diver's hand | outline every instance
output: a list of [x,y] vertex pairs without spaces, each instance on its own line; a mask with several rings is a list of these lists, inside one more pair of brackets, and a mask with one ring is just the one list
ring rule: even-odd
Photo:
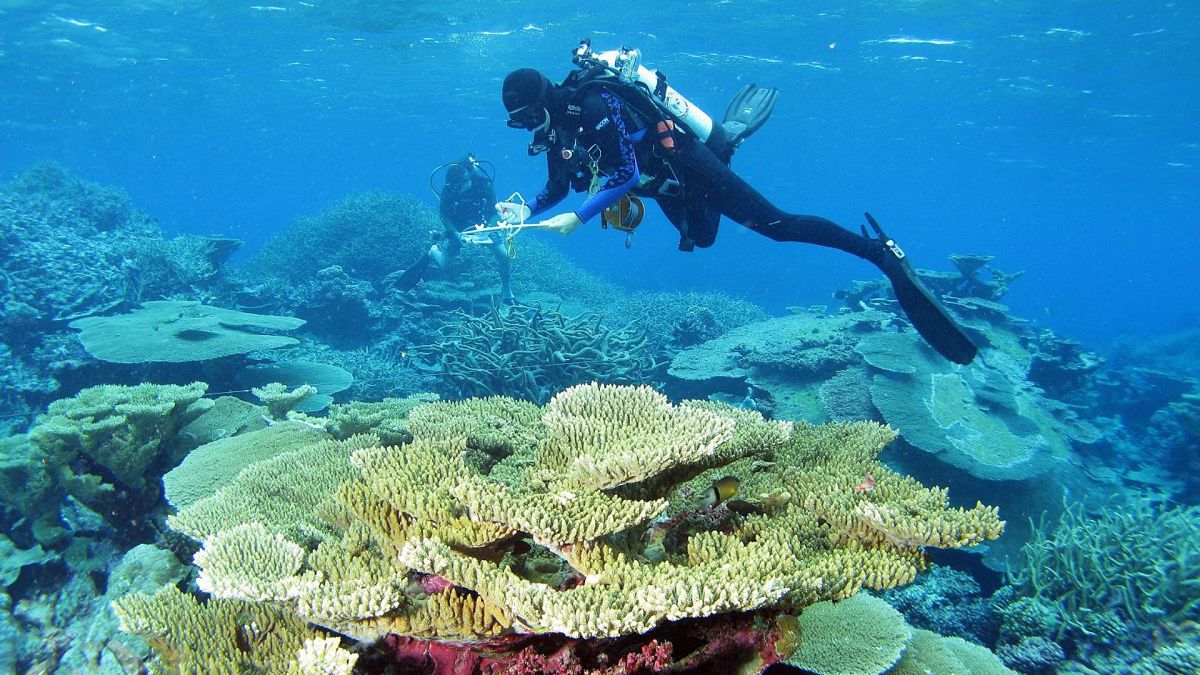
[[553,217],[540,223],[548,229],[558,232],[560,235],[565,236],[570,234],[578,228],[582,223],[579,217],[573,212],[567,212]]
[[509,223],[523,223],[531,217],[531,208],[527,205],[508,201],[495,203],[495,208],[500,217],[500,219]]

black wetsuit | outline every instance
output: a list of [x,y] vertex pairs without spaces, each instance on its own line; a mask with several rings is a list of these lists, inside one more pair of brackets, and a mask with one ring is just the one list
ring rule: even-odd
[[494,206],[497,200],[491,181],[479,176],[473,176],[468,183],[461,174],[468,170],[453,166],[449,171],[458,171],[460,175],[448,176],[439,203],[439,215],[447,236],[449,253],[456,254],[463,244],[458,235],[476,226],[490,224],[496,217]]
[[[809,243],[838,249],[875,262],[885,254],[882,245],[818,216],[788,214],[775,206],[741,178],[703,142],[687,131],[676,131],[674,151],[665,150],[636,104],[629,104],[610,87],[583,87],[553,118],[556,122],[552,133],[543,139],[548,148],[548,179],[545,188],[530,206],[535,215],[559,203],[570,189],[586,192],[593,180],[589,163],[594,159],[599,173],[598,189],[573,210],[584,223],[627,193],[655,199],[670,222],[681,232],[681,249],[712,246],[716,238],[721,215],[774,240]],[[648,183],[642,176],[654,176]]]
[[[565,87],[550,117],[553,127],[549,132],[535,131],[534,144],[545,145],[548,152],[548,179],[545,188],[530,206],[534,215],[547,210],[563,199],[570,189],[590,193],[573,211],[584,223],[629,192],[656,200],[667,217],[680,231],[680,250],[711,246],[716,238],[722,215],[773,240],[813,244],[844,251],[873,263],[889,278],[900,306],[918,331],[937,351],[958,364],[970,363],[978,351],[964,331],[922,283],[896,243],[866,214],[877,236],[860,235],[819,216],[791,214],[780,210],[729,168],[729,150],[719,127],[709,139],[721,154],[683,128],[674,135],[674,149],[664,148],[657,127],[663,116],[639,103],[639,93],[616,85],[585,82],[577,87]],[[670,179],[678,179],[679,190],[667,189],[674,183]]]
[[[463,246],[462,234],[480,225],[494,225],[498,218],[495,208],[496,196],[491,179],[476,165],[465,160],[448,167],[439,203],[439,214],[445,233],[446,248],[443,252],[436,244],[399,274],[396,284],[402,290],[409,290],[419,282],[430,263],[441,266],[457,257]],[[511,286],[511,267],[507,248],[503,239],[495,233],[487,234],[492,243],[488,246],[496,261],[501,284],[501,299],[506,302],[514,301]]]

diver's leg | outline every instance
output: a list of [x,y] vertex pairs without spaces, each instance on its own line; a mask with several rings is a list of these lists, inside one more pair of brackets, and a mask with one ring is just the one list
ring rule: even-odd
[[703,176],[682,170],[682,193],[672,196],[658,196],[655,200],[664,214],[680,233],[679,250],[690,253],[696,246],[707,248],[715,242],[721,215],[720,210],[714,207],[706,194],[713,188]]
[[869,261],[878,267],[890,281],[899,304],[915,328],[930,345],[949,360],[964,364],[971,362],[978,351],[959,325],[924,286],[899,247],[869,218],[879,237],[855,233],[821,217],[789,214],[777,208],[723,163],[703,144],[693,142],[684,144],[678,160],[690,171],[703,174],[715,187],[705,195],[711,206],[746,227],[774,240],[807,243],[838,249]]
[[809,243],[845,251],[858,257],[874,261],[873,240],[846,229],[827,219],[817,216],[789,214],[779,209],[728,167],[701,143],[690,142],[680,151],[679,160],[690,174],[700,174],[710,186],[703,196],[707,205],[742,225],[774,240]]
[[680,197],[661,196],[655,199],[664,215],[680,233],[679,247],[680,251],[690,251],[694,249],[694,243],[691,238],[689,224],[687,218],[687,206]]
[[428,252],[424,253],[413,263],[400,274],[395,283],[396,287],[402,291],[408,291],[415,287],[419,282],[424,272],[432,261],[433,248]]
[[489,247],[496,261],[499,275],[501,282],[501,301],[508,303],[515,303],[515,298],[511,289],[511,263],[505,243],[500,238],[493,238],[492,243]]
[[696,247],[707,248],[713,245],[718,234],[721,212],[712,196],[717,187],[706,176],[685,169],[683,173],[684,197],[689,235]]

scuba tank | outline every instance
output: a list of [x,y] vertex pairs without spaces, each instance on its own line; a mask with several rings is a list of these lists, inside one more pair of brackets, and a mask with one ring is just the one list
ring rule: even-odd
[[706,142],[713,133],[715,126],[711,117],[668,84],[665,76],[660,72],[653,72],[640,64],[640,50],[624,48],[597,53],[592,51],[590,39],[584,38],[574,53],[573,62],[585,70],[602,69],[614,75],[622,83],[643,88],[656,105],[661,108],[702,142]]

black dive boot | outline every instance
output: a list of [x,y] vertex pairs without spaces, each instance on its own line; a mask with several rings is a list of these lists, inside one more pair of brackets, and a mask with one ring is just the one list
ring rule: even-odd
[[867,258],[879,267],[890,281],[899,304],[914,327],[927,343],[948,360],[961,364],[969,364],[976,356],[978,349],[950,314],[922,283],[901,249],[881,228],[869,212],[864,215],[876,234],[872,237],[863,227],[863,235],[876,244]]

